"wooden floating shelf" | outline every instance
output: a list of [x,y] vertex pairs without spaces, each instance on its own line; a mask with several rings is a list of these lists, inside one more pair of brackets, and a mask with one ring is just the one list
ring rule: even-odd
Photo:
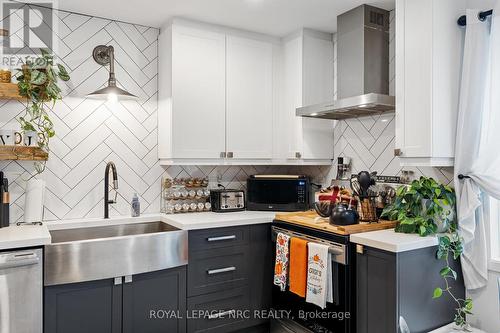
[[48,153],[42,149],[38,147],[16,146],[7,146],[3,145],[5,146],[0,146],[0,160],[5,160],[40,161],[46,161],[48,158]]
[[18,86],[16,83],[0,83],[0,99],[21,100],[26,100],[26,98],[21,96],[19,93]]

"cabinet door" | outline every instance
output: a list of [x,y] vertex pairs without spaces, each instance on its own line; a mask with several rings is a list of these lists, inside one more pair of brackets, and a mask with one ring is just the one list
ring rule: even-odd
[[304,30],[303,35],[285,42],[284,47],[284,112],[283,116],[286,128],[285,135],[287,154],[287,159],[324,160],[329,160],[333,158],[333,139],[334,121],[329,120],[297,117],[296,112],[297,107],[325,102],[333,99],[333,44],[330,34],[321,33]]
[[432,0],[398,0],[396,8],[396,120],[396,147],[401,149],[403,157],[431,157],[432,129],[432,76],[433,72],[432,63],[432,27],[432,4]]
[[[260,311],[269,309],[271,307],[272,283],[274,270],[273,259],[273,243],[270,242],[271,236],[271,224],[258,224],[250,227],[250,255],[248,266],[252,268],[250,272],[249,279],[250,295],[252,295],[250,302],[250,308],[254,314]],[[252,315],[250,320],[256,325],[268,322],[269,321]]]
[[461,60],[463,41],[463,29],[456,29],[455,20],[466,10],[465,0],[444,0],[440,1],[424,0],[396,0],[396,25],[396,148],[399,149],[400,161],[402,165],[417,166],[453,166],[456,134],[456,121],[458,109]]
[[233,153],[233,158],[244,159],[272,159],[273,101],[273,45],[262,41],[232,36],[227,36],[227,62],[226,66],[227,111],[226,115],[227,123],[226,129],[227,137],[227,152]]
[[123,333],[162,333],[164,332],[175,333],[185,332],[186,322],[186,267],[165,270],[137,275],[132,276],[132,281],[127,282],[126,277],[123,286]]
[[365,247],[363,254],[356,253],[357,299],[357,333],[397,333],[397,282],[396,259],[395,255],[374,249]]
[[[334,53],[332,37],[330,34],[325,34],[311,31],[307,29],[304,31],[303,44],[303,79],[302,83],[303,99],[303,106],[321,103],[333,100],[334,96]],[[302,159],[333,159],[333,139],[334,121],[322,119],[302,118]]]
[[44,333],[86,333],[90,332],[95,333],[122,333],[121,321],[122,307],[122,288],[121,284],[115,285],[113,279],[102,280],[45,287],[44,290]]
[[221,153],[225,150],[225,36],[219,33],[178,26],[174,26],[172,40],[172,150],[173,158],[219,158]]
[[302,39],[300,36],[284,42],[284,66],[283,64],[284,76],[283,84],[284,88],[283,109],[282,119],[284,123],[284,134],[282,138],[285,142],[286,156],[287,159],[297,159],[302,153],[302,124],[305,118],[296,116],[296,108],[303,106],[302,91]]

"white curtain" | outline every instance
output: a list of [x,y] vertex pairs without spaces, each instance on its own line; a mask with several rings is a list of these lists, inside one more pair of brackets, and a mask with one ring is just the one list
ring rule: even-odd
[[[488,260],[487,243],[489,239],[485,225],[490,216],[487,204],[491,196],[500,200],[500,15],[500,3],[497,1],[491,18],[483,22],[478,19],[479,10],[468,10],[464,49],[461,88],[457,129],[455,160],[455,186],[457,193],[457,203],[459,230],[464,239],[465,248],[461,260],[466,287],[470,290],[480,288],[487,284],[488,276]],[[462,180],[458,180],[459,173],[471,177]]]

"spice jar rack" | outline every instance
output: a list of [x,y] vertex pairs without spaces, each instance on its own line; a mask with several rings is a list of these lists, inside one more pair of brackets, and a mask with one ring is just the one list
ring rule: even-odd
[[210,196],[210,192],[208,188],[208,178],[173,178],[162,178],[161,195],[161,212],[167,214],[196,212],[211,211]]

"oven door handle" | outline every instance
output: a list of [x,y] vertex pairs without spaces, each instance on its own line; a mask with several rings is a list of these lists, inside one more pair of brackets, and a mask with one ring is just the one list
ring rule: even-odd
[[272,226],[272,242],[276,241],[277,234],[280,233],[286,234],[290,237],[294,237],[306,240],[306,241],[311,242],[328,245],[329,247],[328,251],[333,255],[335,262],[346,265],[348,260],[346,250],[346,246],[342,244],[335,243],[315,237],[296,232],[278,227]]

